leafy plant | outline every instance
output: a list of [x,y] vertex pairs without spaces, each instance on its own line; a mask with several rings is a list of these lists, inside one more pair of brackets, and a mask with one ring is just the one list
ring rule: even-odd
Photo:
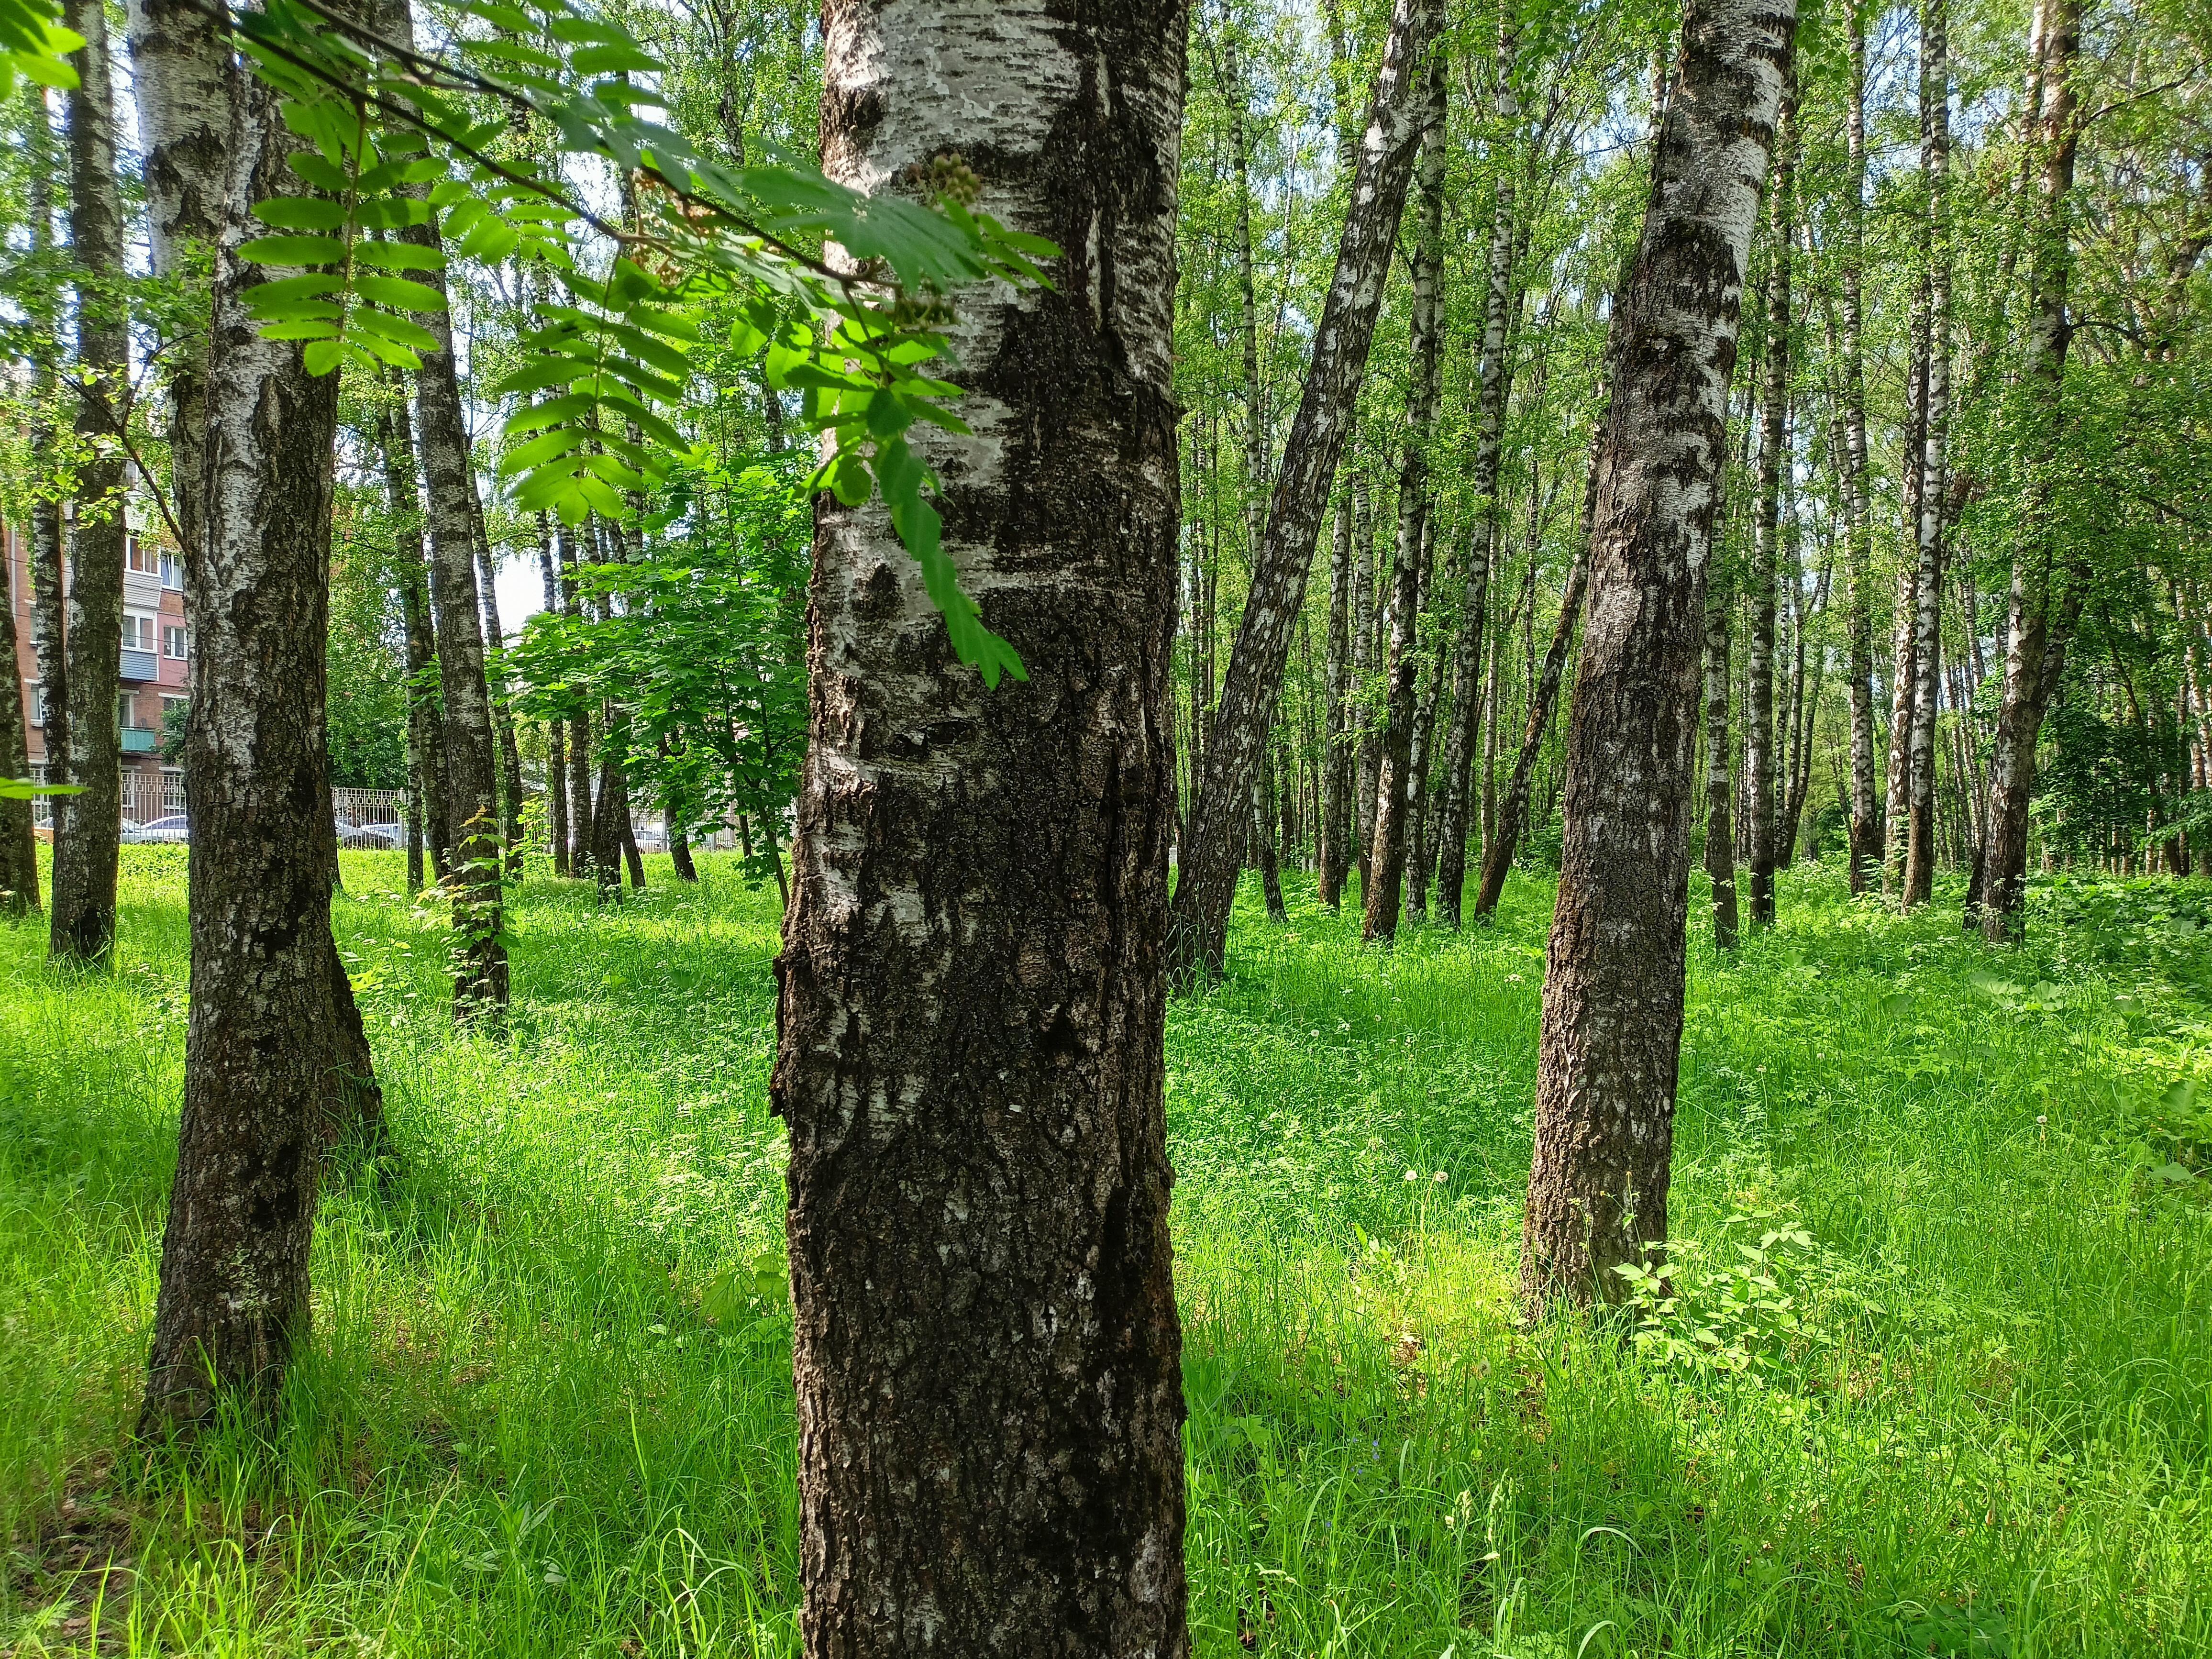
[[[1809,1347],[1830,1345],[1834,1339],[1807,1322],[1806,1292],[1815,1256],[1814,1240],[1799,1223],[1772,1216],[1737,1212],[1723,1220],[1710,1246],[1689,1238],[1646,1244],[1647,1261],[1619,1265],[1614,1271],[1627,1280],[1637,1321],[1633,1340],[1638,1352],[1663,1366],[1696,1374],[1745,1376],[1755,1382],[1772,1376],[1795,1363]],[[1760,1226],[1755,1244],[1736,1230]]]

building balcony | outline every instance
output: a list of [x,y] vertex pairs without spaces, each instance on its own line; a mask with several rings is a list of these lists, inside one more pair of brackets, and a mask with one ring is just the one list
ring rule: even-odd
[[119,678],[125,683],[151,683],[156,679],[158,672],[158,659],[155,652],[125,648],[120,653]]
[[121,751],[127,755],[155,753],[160,747],[161,732],[149,728],[124,727],[120,729]]

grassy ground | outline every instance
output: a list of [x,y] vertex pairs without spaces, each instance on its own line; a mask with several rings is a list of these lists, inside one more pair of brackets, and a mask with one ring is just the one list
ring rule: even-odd
[[[1651,1310],[1640,1346],[1576,1329],[1519,1330],[1510,1304],[1549,890],[1517,880],[1496,932],[1462,939],[1417,931],[1389,957],[1358,948],[1355,924],[1297,904],[1285,930],[1240,913],[1230,983],[1170,1013],[1170,1105],[1190,1408],[1188,1561],[1199,1653],[1413,1656],[2196,1654],[2212,1647],[2212,894],[2149,884],[2045,886],[2028,951],[1999,957],[1960,939],[1952,907],[1906,923],[1813,876],[1784,884],[1782,928],[1728,964],[1694,956],[1675,1182],[1682,1305]],[[363,997],[406,1172],[381,1196],[362,1182],[327,1194],[318,1244],[316,1339],[276,1429],[235,1426],[189,1466],[126,1448],[147,1336],[179,1076],[185,982],[181,854],[128,848],[118,971],[69,984],[46,970],[36,927],[0,939],[0,1653],[704,1655],[793,1652],[796,1532],[787,1328],[771,1284],[781,1206],[782,1134],[767,1114],[774,904],[708,862],[703,885],[596,914],[580,889],[533,881],[520,903],[512,1047],[454,1037],[445,1018],[442,927],[399,894],[397,855],[349,854],[337,922]]]

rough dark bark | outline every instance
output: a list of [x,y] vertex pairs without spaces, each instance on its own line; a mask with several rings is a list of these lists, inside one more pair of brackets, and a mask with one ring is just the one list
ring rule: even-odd
[[1442,336],[1442,214],[1447,81],[1443,51],[1434,48],[1421,72],[1422,91],[1413,106],[1423,130],[1416,169],[1415,221],[1412,235],[1409,364],[1404,440],[1399,474],[1397,533],[1392,566],[1385,719],[1362,939],[1389,942],[1397,933],[1411,835],[1408,819],[1417,805],[1413,762],[1422,559],[1431,509],[1430,455],[1440,403],[1440,353]]
[[[1562,595],[1561,607],[1530,701],[1522,737],[1512,772],[1498,805],[1494,832],[1485,847],[1474,915],[1476,921],[1487,923],[1499,901],[1525,822],[1534,765],[1546,738],[1587,585],[1589,562],[1587,534],[1591,514],[1586,503],[1583,517],[1584,533]],[[1595,474],[1593,467],[1589,485],[1594,492]]]
[[69,94],[70,221],[76,282],[76,377],[82,387],[74,428],[94,453],[78,465],[75,517],[70,528],[64,629],[69,781],[83,793],[55,799],[50,946],[56,959],[84,963],[106,962],[114,945],[121,811],[120,743],[117,723],[125,546],[125,461],[115,436],[128,371],[123,217],[117,174],[112,65],[104,10],[92,0],[68,0],[63,21],[87,43],[70,57],[81,85]]
[[1929,292],[1929,336],[1920,454],[1911,459],[1919,473],[1915,532],[1917,569],[1915,620],[1913,717],[1908,736],[1906,850],[1901,901],[1907,909],[1929,900],[1936,856],[1934,808],[1936,719],[1942,685],[1940,615],[1948,484],[1946,453],[1950,396],[1949,361],[1952,343],[1950,242],[1948,215],[1949,147],[1947,0],[1922,0],[1921,95],[1923,178],[1928,198],[1920,229]]
[[1681,66],[1655,155],[1653,190],[1611,350],[1611,386],[1592,533],[1589,616],[1567,742],[1563,873],[1547,958],[1534,1137],[1522,1265],[1522,1296],[1531,1306],[1616,1301],[1627,1285],[1613,1270],[1663,1243],[1683,1005],[1689,811],[1705,578],[1721,478],[1744,269],[1795,42],[1795,4],[1692,0],[1684,13]]
[[834,179],[878,189],[956,147],[981,173],[987,210],[1061,246],[1050,292],[964,295],[954,335],[977,437],[920,440],[945,482],[945,546],[1031,677],[991,691],[957,662],[882,508],[818,501],[810,623],[811,745],[803,775],[772,1101],[791,1126],[789,1218],[799,1443],[802,1650],[814,1659],[924,1654],[1181,1658],[1187,1651],[1179,1326],[1172,1287],[1163,1103],[1166,867],[1173,808],[1170,643],[1181,511],[1170,356],[1184,12],[1173,0],[1115,0],[1080,10],[1008,3],[978,18],[948,8],[830,0],[824,15],[823,166]]
[[2034,784],[2036,742],[2083,599],[2078,573],[2066,572],[2057,617],[2051,615],[2059,539],[2053,505],[2053,468],[2059,441],[2064,364],[2071,340],[2067,304],[2070,264],[2070,237],[2066,198],[2073,185],[2078,126],[2073,73],[2081,29],[2081,0],[2051,0],[2041,57],[2043,94],[2036,135],[2041,171],[2021,379],[2032,416],[2027,484],[2011,580],[2003,689],[1993,755],[1979,919],[1984,936],[1996,943],[2024,936],[2029,800]]
[[1754,927],[1772,927],[1775,918],[1776,825],[1778,779],[1774,679],[1783,477],[1787,469],[1790,395],[1791,255],[1794,234],[1792,189],[1796,91],[1793,76],[1785,84],[1777,137],[1777,152],[1769,192],[1769,268],[1767,275],[1765,367],[1757,505],[1750,583],[1749,693],[1746,708],[1745,783],[1752,801],[1749,817],[1750,919]]
[[1300,404],[1289,431],[1199,788],[1184,841],[1186,852],[1174,902],[1170,947],[1177,975],[1212,975],[1220,972],[1251,779],[1279,690],[1293,626],[1301,610],[1316,537],[1364,374],[1392,245],[1425,119],[1423,82],[1430,48],[1442,21],[1438,0],[1398,0],[1358,158],[1334,276],[1316,335]]
[[245,311],[243,292],[268,274],[238,259],[235,248],[254,233],[252,204],[299,188],[283,158],[295,145],[266,88],[240,76],[209,365],[204,541],[187,550],[187,598],[195,637],[187,744],[195,845],[189,876],[192,963],[180,1142],[162,1256],[142,1432],[186,1431],[210,1419],[222,1396],[234,1391],[266,1404],[309,1328],[308,1264],[322,1139],[358,1054],[339,1028],[351,1005],[330,930],[335,863],[324,721],[325,662],[337,375],[307,376],[300,344],[262,339]]

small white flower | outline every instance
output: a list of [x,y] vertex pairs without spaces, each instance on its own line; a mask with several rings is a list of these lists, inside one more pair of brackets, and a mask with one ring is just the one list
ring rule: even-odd
[[1419,1180],[1418,1173],[1413,1170],[1408,1169],[1404,1171],[1402,1178],[1406,1182],[1413,1182]]

